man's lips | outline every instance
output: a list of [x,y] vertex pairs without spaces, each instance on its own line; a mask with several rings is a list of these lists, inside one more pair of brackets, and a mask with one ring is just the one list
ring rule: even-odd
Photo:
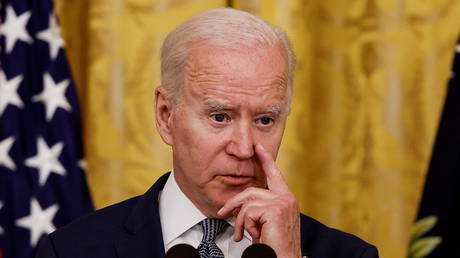
[[247,184],[252,181],[255,180],[255,177],[251,176],[244,176],[228,174],[229,175],[220,175],[219,177],[223,180],[225,184],[232,185],[236,186],[243,185]]

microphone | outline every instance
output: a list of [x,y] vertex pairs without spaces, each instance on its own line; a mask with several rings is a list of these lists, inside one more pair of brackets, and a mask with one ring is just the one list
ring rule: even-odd
[[200,256],[197,250],[193,246],[186,244],[177,244],[169,249],[166,254],[164,258],[200,258]]
[[277,256],[274,250],[269,246],[265,244],[257,243],[258,244],[253,244],[246,248],[243,253],[241,258],[277,258]]

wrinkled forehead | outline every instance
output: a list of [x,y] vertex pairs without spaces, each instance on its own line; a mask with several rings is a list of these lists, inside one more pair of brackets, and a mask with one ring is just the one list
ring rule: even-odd
[[287,95],[288,85],[288,71],[287,59],[281,46],[247,47],[237,48],[239,49],[208,46],[195,47],[190,49],[184,68],[184,77],[186,86],[195,85],[200,85],[204,87],[211,84],[218,84],[219,87],[226,86],[240,86],[248,89],[261,87],[265,89],[274,88]]
[[289,113],[289,102],[288,85],[287,66],[285,57],[280,49],[274,47],[259,48],[228,49],[216,47],[212,48],[197,48],[191,51],[184,68],[184,88],[182,97],[186,96],[194,98],[194,105],[207,103],[216,109],[249,109],[255,112],[272,109],[278,113]]

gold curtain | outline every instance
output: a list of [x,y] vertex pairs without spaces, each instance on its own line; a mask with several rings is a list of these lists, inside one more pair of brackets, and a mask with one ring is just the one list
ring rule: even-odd
[[460,27],[460,2],[456,0],[352,0],[236,0],[232,1],[196,0],[56,0],[56,6],[61,22],[69,59],[81,98],[88,168],[87,175],[94,202],[98,208],[144,192],[156,178],[171,168],[170,151],[155,132],[153,109],[153,89],[159,82],[159,47],[166,34],[173,28],[191,16],[204,10],[229,5],[254,13],[286,30],[292,41],[298,60],[293,107],[278,160],[278,164],[299,201],[303,212],[327,224],[355,234],[376,245],[383,258],[405,257],[409,231],[416,212],[449,75],[453,51]]

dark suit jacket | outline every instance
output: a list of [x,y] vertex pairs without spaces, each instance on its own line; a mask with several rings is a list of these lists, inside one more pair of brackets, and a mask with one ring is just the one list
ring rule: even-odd
[[[145,194],[102,209],[83,217],[72,223],[55,231],[48,236],[42,238],[38,249],[37,258],[133,258],[143,258],[164,257],[165,253],[159,215],[159,194],[167,180],[169,173],[162,176]],[[354,257],[371,258],[378,257],[376,248],[356,237],[327,227],[315,220],[301,214],[302,253],[310,258],[337,258]]]

